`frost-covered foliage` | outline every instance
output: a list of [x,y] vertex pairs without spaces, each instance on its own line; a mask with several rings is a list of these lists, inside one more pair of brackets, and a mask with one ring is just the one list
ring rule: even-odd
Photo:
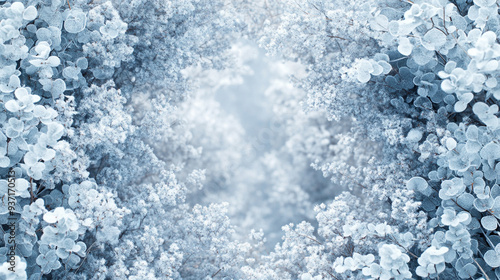
[[[416,0],[412,1],[278,0],[248,1],[210,0],[136,1],[24,0],[2,2],[0,9],[0,217],[4,237],[0,243],[0,279],[495,279],[500,279],[500,176],[500,122],[498,118],[500,95],[500,29],[499,2],[494,0]],[[248,139],[245,129],[250,125],[227,112],[215,91],[241,82],[252,73],[251,58],[254,54],[240,39],[256,41],[270,53],[289,62],[272,64],[272,72],[285,73],[270,82],[252,104],[239,104],[239,109],[262,102],[272,111],[271,122],[257,130],[255,139]],[[275,241],[282,225],[282,240],[271,250],[266,238]]]
[[[200,64],[204,67],[221,67],[227,59],[225,55],[234,26],[222,1],[179,1],[166,5],[162,2],[140,1],[123,3],[107,1],[9,1],[0,6],[0,155],[1,221],[4,232],[0,251],[1,279],[101,279],[200,279],[208,275],[238,275],[243,260],[252,254],[254,244],[234,242],[225,204],[191,207],[186,202],[187,189],[203,184],[203,172],[193,167],[182,169],[189,160],[199,158],[201,149],[190,144],[191,136],[187,126],[181,123],[176,102],[185,96],[186,83],[181,71],[188,66]],[[177,181],[177,172],[184,182]]]
[[175,100],[182,99],[186,86],[186,80],[182,75],[181,70],[194,64],[199,64],[204,67],[221,68],[228,63],[224,59],[224,50],[230,47],[231,41],[227,38],[237,29],[233,11],[225,0],[212,1],[208,0],[175,0],[171,1],[153,0],[114,0],[114,3],[121,15],[123,20],[128,23],[128,34],[134,35],[138,40],[134,50],[134,61],[125,65],[121,70],[120,74],[116,76],[116,80],[120,87],[131,87],[138,88],[153,92],[157,90],[164,91],[166,95]]
[[[498,91],[498,3],[494,1],[317,1],[300,3],[293,1],[278,1],[268,6],[275,9],[266,29],[255,29],[250,32],[271,52],[306,65],[308,75],[295,83],[308,93],[304,101],[307,111],[325,111],[328,119],[347,121],[352,130],[341,134],[343,141],[329,140],[331,153],[313,154],[310,160],[316,168],[349,191],[336,197],[331,204],[320,205],[317,210],[317,233],[307,224],[285,226],[284,242],[269,257],[270,262],[250,271],[254,278],[342,279],[348,277],[363,279],[459,278],[488,279],[500,278],[499,262],[498,207],[497,162],[500,158],[497,135]],[[324,130],[312,134],[315,139],[321,139],[326,132],[339,138],[338,127],[324,127],[324,121],[316,124]]]

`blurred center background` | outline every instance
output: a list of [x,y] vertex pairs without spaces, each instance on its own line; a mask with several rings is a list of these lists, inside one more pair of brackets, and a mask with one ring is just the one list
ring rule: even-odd
[[[241,41],[232,47],[233,66],[221,71],[212,70],[208,71],[193,67],[184,71],[184,75],[194,81],[192,92],[180,111],[184,124],[188,125],[192,140],[192,145],[202,149],[201,156],[188,162],[190,167],[204,170],[206,179],[202,188],[193,188],[188,200],[192,204],[199,203],[203,204],[228,202],[229,216],[236,227],[237,238],[245,240],[251,229],[262,229],[266,235],[268,249],[272,248],[282,238],[281,226],[291,223],[297,223],[305,220],[314,224],[314,206],[335,197],[337,187],[311,166],[311,159],[328,150],[332,138],[327,129],[331,124],[321,112],[304,113],[304,109],[300,101],[305,97],[304,92],[293,86],[293,80],[305,77],[305,69],[299,63],[283,62],[276,58],[266,56],[264,51],[254,44],[247,41]],[[306,131],[324,129],[324,138],[317,138],[318,131]],[[317,136],[307,138],[308,134]]]

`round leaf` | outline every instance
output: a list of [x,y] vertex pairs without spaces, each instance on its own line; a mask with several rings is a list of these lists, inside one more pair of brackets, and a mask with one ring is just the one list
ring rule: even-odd
[[488,250],[484,255],[484,259],[487,264],[491,267],[493,268],[500,267],[500,255],[494,250]]
[[424,190],[428,188],[428,184],[426,180],[420,177],[412,177],[407,183],[407,188],[414,190],[420,191],[421,192],[426,191]]
[[30,21],[34,20],[37,16],[37,9],[33,6],[29,6],[24,10],[23,15],[23,19],[26,20]]
[[443,32],[438,30],[434,28],[427,32],[422,39],[422,45],[427,49],[433,51],[438,49],[446,43],[446,39],[447,37]]
[[68,14],[68,15],[64,23],[64,29],[69,33],[78,33],[84,30],[86,25],[86,17],[85,13],[79,10],[71,10]]
[[413,46],[410,41],[407,37],[401,37],[399,40],[398,51],[402,54],[406,56],[410,55],[413,49]]
[[490,231],[492,231],[496,229],[497,227],[497,219],[493,216],[486,216],[481,219],[481,225],[486,229]]

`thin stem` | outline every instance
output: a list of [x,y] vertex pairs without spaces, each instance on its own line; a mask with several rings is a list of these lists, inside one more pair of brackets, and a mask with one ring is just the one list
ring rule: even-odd
[[215,277],[222,269],[221,267],[218,271],[211,275],[211,278]]
[[444,30],[445,30],[447,34],[445,35],[449,35],[449,33],[447,29],[446,24],[445,17],[446,19],[445,12],[445,7],[443,7],[443,24]]
[[30,197],[31,195],[30,199],[30,203],[31,205],[34,201],[35,195],[34,197],[33,188],[32,182],[33,184],[33,179],[34,178],[30,177]]
[[488,276],[484,270],[474,258],[472,258],[472,259],[478,267],[486,279],[486,280],[490,280],[489,276]]
[[96,240],[87,250],[85,257],[82,261],[80,265],[76,270],[75,273],[78,272],[78,271],[81,267],[87,258],[91,248],[95,245],[93,244],[96,244]]

